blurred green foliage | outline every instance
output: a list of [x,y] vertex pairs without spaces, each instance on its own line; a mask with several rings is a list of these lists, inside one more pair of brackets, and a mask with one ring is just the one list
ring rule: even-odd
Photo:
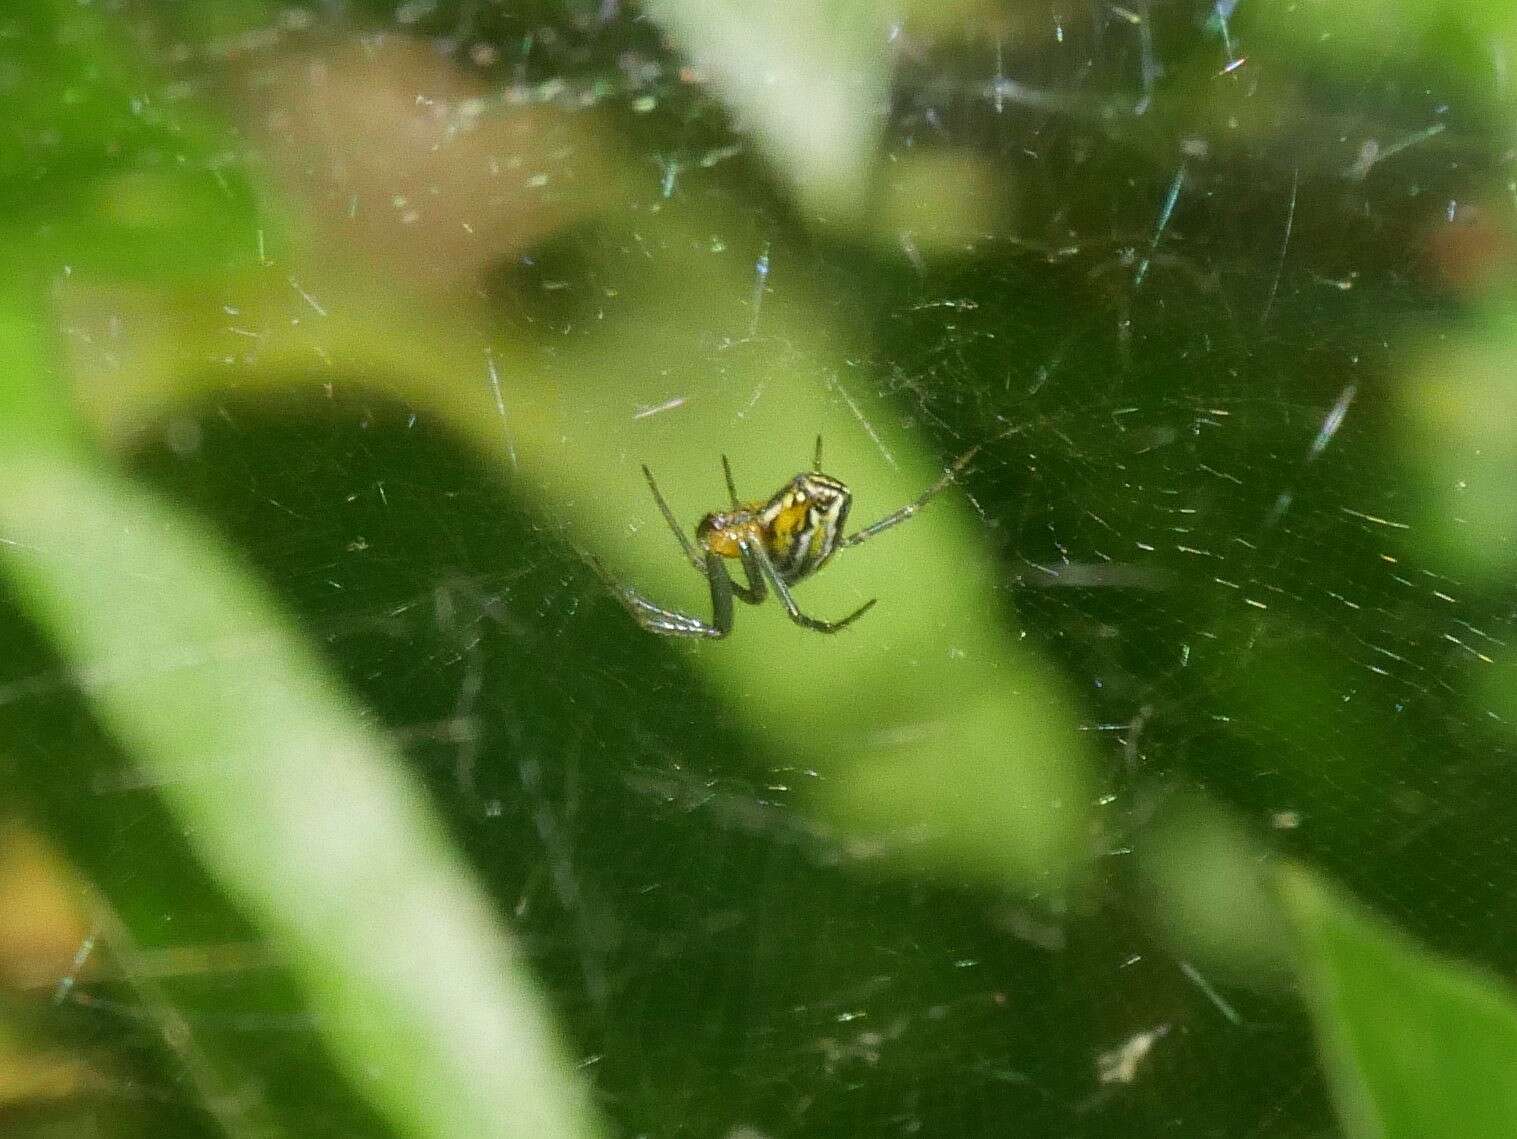
[[[1507,816],[1472,809],[1511,785],[1491,686],[1511,544],[1508,299],[1448,227],[1470,197],[1503,248],[1505,92],[1438,36],[1499,48],[1511,19],[1497,6],[1111,8],[1085,30],[1039,5],[650,4],[646,18],[603,5],[356,5],[349,21],[313,5],[95,6],[34,0],[0,15],[0,182],[15,273],[0,294],[0,528],[15,605],[6,701],[19,819],[65,850],[96,889],[113,972],[68,983],[143,1012],[89,1071],[168,1102],[101,1109],[98,1132],[592,1134],[574,1085],[587,1078],[624,1131],[654,1134],[995,1134],[1014,1116],[1032,1133],[1156,1133],[1181,1118],[1197,1132],[1315,1134],[1329,1125],[1302,1017],[1314,1018],[1333,1100],[1350,1135],[1498,1135],[1510,1122],[1511,993],[1373,924],[1318,878],[1276,868],[1282,848],[1379,896],[1440,947],[1511,966]],[[847,637],[809,637],[771,608],[743,612],[731,641],[691,648],[642,638],[583,570],[582,547],[664,603],[707,605],[636,473],[646,460],[684,521],[722,499],[716,455],[730,455],[743,493],[762,497],[805,464],[818,431],[866,523],[911,499],[972,442],[983,447],[963,485],[804,589],[821,616],[881,600]],[[528,955],[572,1043],[558,1046],[514,953]],[[9,1050],[74,1038],[37,1014]],[[217,970],[219,952],[246,943],[266,965]],[[1452,116],[1423,96],[1434,85],[1460,94]],[[1305,1014],[1282,991],[1290,967],[1308,994]],[[155,975],[159,949],[199,963]]]
[[1440,960],[1415,948],[1308,873],[1297,870],[1286,875],[1283,893],[1300,938],[1302,979],[1322,1037],[1324,1061],[1333,1080],[1344,1129],[1349,1136],[1406,1139],[1422,1136],[1498,1137],[1510,1134],[1517,1111],[1517,1087],[1512,1078],[1517,1059],[1517,1011],[1509,986],[1456,962]]
[[257,212],[254,188],[234,138],[215,127],[205,106],[171,87],[162,71],[133,43],[132,26],[93,7],[60,0],[29,0],[8,6],[0,21],[0,45],[5,65],[0,85],[9,112],[0,124],[0,218],[14,271],[49,277],[59,272],[96,272],[162,281],[181,280],[187,275],[251,264],[257,256],[259,227],[273,224]]
[[[22,614],[48,637],[95,717],[166,794],[190,845],[275,944],[339,1064],[399,1130],[412,1135],[592,1135],[595,1129],[548,1034],[531,985],[516,974],[498,929],[404,774],[260,590],[201,528],[91,454],[65,386],[47,288],[52,279],[124,277],[180,286],[247,265],[269,252],[249,180],[229,140],[196,104],[164,109],[171,88],[132,46],[123,20],[79,5],[43,1],[12,6],[0,26],[0,75],[18,112],[0,127],[0,173],[15,278],[0,298],[0,346],[6,364],[0,399],[11,426],[0,448],[5,565]],[[310,1110],[277,1104],[315,1091],[320,1064],[270,1097],[248,1083],[256,1064],[190,1030],[180,995],[153,985],[132,966],[132,947],[163,921],[163,912],[139,912],[102,865],[94,867],[114,909],[107,924],[127,974],[201,1100],[198,1107],[230,1134],[285,1127]],[[40,761],[81,780],[85,766],[65,742],[19,732],[12,743],[18,775]],[[90,868],[104,852],[79,833],[58,835]],[[376,1122],[356,1103],[340,1113],[369,1129]],[[18,629],[11,663],[31,660]]]

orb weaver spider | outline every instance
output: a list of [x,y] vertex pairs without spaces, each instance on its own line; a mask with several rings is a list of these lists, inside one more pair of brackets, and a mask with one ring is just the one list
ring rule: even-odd
[[[734,597],[752,605],[762,604],[771,588],[794,623],[821,633],[836,633],[851,624],[876,604],[873,598],[841,620],[828,622],[807,615],[798,607],[789,587],[817,572],[840,549],[856,546],[912,517],[930,500],[949,486],[979,450],[977,446],[956,459],[936,482],[910,504],[843,538],[852,495],[845,483],[821,472],[822,439],[818,436],[813,468],[794,477],[765,502],[740,502],[727,456],[721,457],[731,508],[706,514],[696,526],[694,543],[684,534],[646,464],[642,469],[655,500],[688,561],[709,583],[713,615],[710,621],[658,606],[631,587],[618,583],[598,560],[591,558],[600,574],[638,624],[648,631],[664,636],[724,638],[733,630]],[[737,559],[742,565],[748,584],[736,583],[726,568],[726,559]]]

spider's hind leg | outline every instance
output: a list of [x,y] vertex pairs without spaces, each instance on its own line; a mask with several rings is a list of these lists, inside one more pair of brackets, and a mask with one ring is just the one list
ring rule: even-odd
[[980,446],[976,445],[955,459],[936,482],[920,495],[917,499],[874,523],[864,527],[841,541],[838,547],[845,548],[857,545],[911,518],[930,501],[954,483],[962,472],[980,451]]

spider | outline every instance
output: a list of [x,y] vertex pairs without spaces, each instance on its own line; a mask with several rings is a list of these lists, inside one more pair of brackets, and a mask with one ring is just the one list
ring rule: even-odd
[[[688,561],[709,583],[713,614],[710,621],[658,606],[632,588],[619,583],[595,560],[596,569],[639,625],[651,632],[664,636],[724,638],[733,630],[733,596],[753,606],[763,602],[772,588],[792,622],[820,633],[836,633],[855,621],[877,603],[874,598],[840,620],[828,622],[802,613],[791,593],[791,586],[819,571],[838,549],[856,546],[912,517],[931,499],[948,487],[979,450],[977,446],[956,459],[933,485],[910,504],[843,538],[852,495],[845,483],[821,472],[822,439],[818,436],[813,468],[795,476],[765,502],[740,502],[727,456],[721,459],[732,507],[705,515],[696,526],[694,543],[684,534],[646,464],[642,469],[656,502]],[[741,561],[748,584],[738,584],[727,571],[726,559]]]

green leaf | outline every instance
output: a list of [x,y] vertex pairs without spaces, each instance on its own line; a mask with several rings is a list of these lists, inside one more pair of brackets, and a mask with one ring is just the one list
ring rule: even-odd
[[[877,445],[857,422],[890,424],[890,406],[862,387],[841,398],[819,382],[846,349],[846,329],[798,285],[764,302],[764,342],[728,357],[721,394],[683,407],[677,429],[650,431],[634,410],[709,382],[700,345],[721,334],[729,312],[752,293],[751,276],[689,258],[665,279],[648,273],[646,301],[633,319],[609,317],[558,361],[562,372],[546,376],[528,360],[478,336],[489,317],[456,303],[432,310],[373,282],[302,266],[299,279],[321,295],[324,313],[319,326],[288,320],[284,291],[241,295],[239,323],[259,333],[257,360],[237,372],[240,387],[279,390],[310,371],[314,344],[334,373],[363,377],[398,398],[445,419],[507,478],[525,480],[544,509],[574,513],[576,541],[591,544],[617,576],[669,604],[707,604],[685,561],[669,556],[672,541],[630,456],[648,462],[675,511],[689,518],[713,496],[713,439],[730,457],[743,493],[763,494],[808,462],[816,432],[827,439],[826,465],[856,489],[852,517],[874,520],[910,501],[943,472],[904,434],[884,426]],[[740,633],[718,646],[689,646],[691,658],[732,710],[730,718],[784,764],[819,773],[809,799],[829,821],[950,874],[1035,892],[1065,890],[1083,877],[1090,851],[1091,758],[1063,682],[1010,625],[998,588],[1001,578],[961,491],[951,490],[905,525],[806,584],[807,606],[822,614],[844,613],[875,596],[881,603],[846,636],[801,638],[777,605],[743,610]],[[185,354],[209,352],[227,330],[213,299],[181,303],[162,328],[172,347],[125,361],[138,385],[93,383],[110,432],[165,414],[151,402],[206,378],[179,368]],[[558,410],[565,375],[584,393],[574,434],[565,434]],[[511,395],[506,416],[492,402],[490,372]],[[694,231],[671,229],[670,245],[693,246]],[[952,693],[954,715],[940,713],[945,693]],[[628,620],[626,636],[645,636]]]
[[[99,461],[44,414],[18,418],[0,444],[0,560],[29,616],[58,646],[99,720],[132,755],[178,816],[195,851],[284,956],[339,1064],[403,1135],[444,1137],[511,1136],[576,1138],[597,1133],[535,987],[515,964],[504,932],[393,750],[372,729],[308,647],[291,631],[266,594],[201,528]],[[43,326],[12,305],[0,307],[0,341],[12,379],[6,402],[26,409],[30,393],[50,391]]]
[[1506,1139],[1517,1132],[1517,1005],[1509,988],[1471,967],[1433,955],[1371,916],[1306,871],[1294,870],[1286,874],[1282,893],[1301,945],[1301,969],[1306,996],[1317,1026],[1323,1058],[1347,1135],[1382,1139]]
[[1407,382],[1398,390],[1402,426],[1421,492],[1419,530],[1429,536],[1461,574],[1506,582],[1517,564],[1517,438],[1509,428],[1517,411],[1517,379],[1512,368],[1517,361],[1517,324],[1508,308],[1490,306],[1477,325],[1462,335],[1442,336],[1419,349]]
[[874,147],[883,123],[889,67],[886,11],[874,0],[850,0],[821,4],[793,0],[757,5],[728,0],[651,0],[647,7],[731,106],[741,126],[752,131],[759,147],[808,200],[819,209],[848,210],[857,208],[866,185]]
[[0,95],[8,111],[0,122],[0,234],[11,262],[49,273],[87,269],[140,278],[170,279],[253,261],[259,246],[255,192],[229,136],[193,103],[171,100],[171,87],[135,43],[124,24],[92,7],[61,0],[22,0],[0,15]]

